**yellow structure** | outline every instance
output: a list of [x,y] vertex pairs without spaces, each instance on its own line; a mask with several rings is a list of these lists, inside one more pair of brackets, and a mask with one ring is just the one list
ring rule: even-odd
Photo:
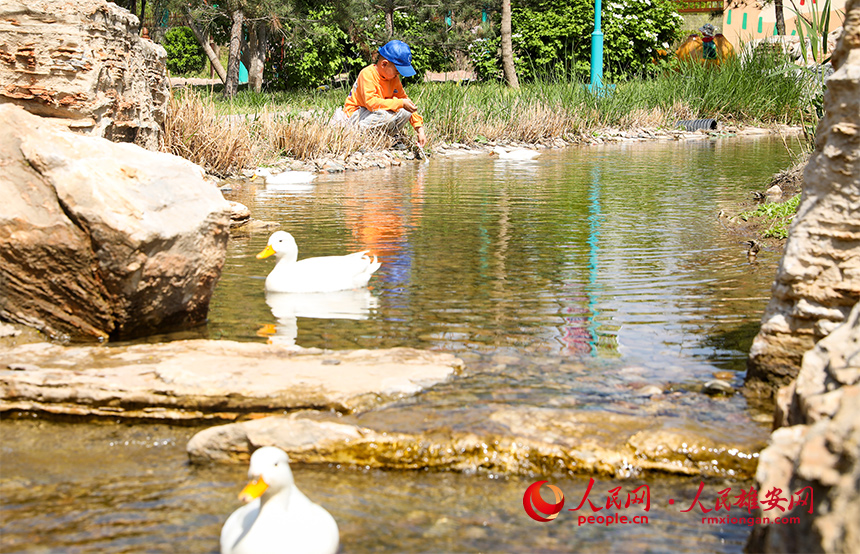
[[[774,3],[751,0],[726,0],[723,15],[722,33],[736,49],[743,43],[776,35],[776,19]],[[819,14],[824,0],[794,0],[793,5],[791,0],[783,0],[786,35],[791,36],[797,36],[797,16],[795,12],[795,8],[803,15],[809,18],[815,9]],[[830,31],[842,25],[842,15],[845,11],[845,0],[831,0],[831,16]]]

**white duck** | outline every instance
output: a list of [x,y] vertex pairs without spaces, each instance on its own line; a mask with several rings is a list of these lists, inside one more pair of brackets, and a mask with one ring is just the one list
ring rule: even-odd
[[285,171],[275,174],[268,168],[261,167],[255,170],[254,175],[265,179],[267,186],[302,184],[309,183],[314,180],[316,176],[313,172],[307,171]]
[[296,487],[286,453],[279,448],[268,446],[256,450],[251,457],[248,475],[251,480],[238,497],[248,503],[232,513],[223,526],[220,538],[221,554],[271,554],[288,552],[299,554],[331,554],[337,551],[339,543],[339,533],[336,521],[324,508],[313,502]]
[[530,160],[540,155],[540,152],[531,149],[521,148],[516,148],[508,149],[498,146],[493,148],[493,153],[499,156],[499,159],[512,160],[512,161],[525,160]]
[[277,261],[276,266],[268,275],[266,281],[266,290],[273,292],[294,292],[298,293],[329,292],[358,288],[366,286],[371,276],[382,265],[375,256],[371,258],[366,250],[342,256],[331,256],[308,258],[298,261],[298,250],[294,237],[285,231],[277,231],[271,235],[266,248],[256,256],[259,260],[275,254]]

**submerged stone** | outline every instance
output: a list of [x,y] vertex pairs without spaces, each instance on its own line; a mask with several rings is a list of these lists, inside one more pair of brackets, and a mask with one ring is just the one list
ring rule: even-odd
[[253,450],[264,445],[275,445],[287,451],[292,461],[303,463],[329,463],[359,467],[403,470],[426,469],[469,472],[483,471],[495,474],[546,475],[557,473],[593,474],[621,478],[652,472],[695,475],[751,476],[761,444],[739,444],[733,436],[719,439],[704,438],[701,430],[679,418],[649,418],[583,410],[518,407],[492,407],[454,427],[446,425],[447,418],[429,411],[417,414],[415,406],[334,419],[328,414],[299,413],[219,426],[201,431],[189,441],[187,449],[192,462],[245,462]]

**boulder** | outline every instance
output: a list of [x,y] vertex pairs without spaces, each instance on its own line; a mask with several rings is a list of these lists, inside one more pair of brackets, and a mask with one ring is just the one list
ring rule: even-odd
[[169,421],[216,419],[233,420],[240,417],[314,408],[348,412],[369,408],[390,399],[412,394],[448,378],[461,368],[462,362],[450,354],[427,352],[404,348],[373,351],[362,350],[335,352],[252,343],[225,341],[190,340],[116,347],[90,346],[69,347],[44,343],[30,344],[0,352],[0,413],[12,411],[82,416],[100,416]]
[[203,170],[190,162],[168,154],[147,151],[133,144],[117,144],[101,138],[80,136],[12,105],[0,105],[0,166],[0,192],[5,199],[0,208],[0,319],[26,324],[40,329],[54,337],[78,340],[132,337],[172,327],[204,323],[212,293],[226,256],[230,207],[215,185],[205,180]]
[[798,491],[810,491],[811,503],[794,506],[785,513],[761,512],[758,517],[786,517],[797,518],[792,524],[760,524],[755,527],[747,545],[748,552],[860,552],[860,419],[860,303],[852,311],[848,320],[806,354],[799,375],[791,384],[780,391],[775,424],[780,426],[773,434],[768,447],[761,453],[756,475],[756,487],[762,500],[768,492],[779,489],[785,498],[800,499],[805,495],[795,496]]
[[772,291],[772,298],[763,315],[762,326],[752,345],[748,363],[747,383],[751,390],[770,397],[780,386],[788,384],[797,374],[804,354],[843,321],[860,296],[860,220],[857,216],[860,205],[860,2],[854,0],[847,3],[844,31],[832,59],[835,72],[827,81],[824,116],[818,125],[815,151],[805,169],[801,205],[790,228],[785,250]]
[[139,19],[126,10],[103,0],[4,0],[0,5],[0,84],[0,103],[13,103],[39,115],[70,119],[70,126],[77,131],[119,142],[131,142],[151,150],[158,150],[163,141],[162,130],[170,92],[165,63],[166,53],[162,47],[137,35]]

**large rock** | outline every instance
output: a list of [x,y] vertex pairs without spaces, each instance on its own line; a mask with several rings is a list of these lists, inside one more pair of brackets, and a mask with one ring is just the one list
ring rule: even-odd
[[818,127],[815,152],[806,167],[801,205],[789,232],[785,253],[780,263],[771,301],[765,311],[761,329],[752,346],[749,359],[747,381],[751,388],[769,395],[797,375],[803,354],[844,320],[860,296],[860,153],[860,2],[853,0],[847,4],[844,32],[832,59],[835,72],[828,80],[825,101],[826,112]]
[[169,97],[169,85],[165,64],[166,53],[161,46],[137,36],[140,21],[128,11],[103,0],[3,0],[0,8],[0,103],[14,103],[35,114],[72,119],[71,126],[77,130],[119,142],[132,142],[150,150],[158,150],[163,141],[162,129]]
[[847,322],[835,330],[804,356],[802,367],[795,381],[780,391],[776,424],[781,427],[774,432],[769,445],[761,454],[756,474],[756,488],[763,500],[765,494],[776,489],[783,491],[782,497],[789,498],[799,491],[811,490],[812,505],[797,505],[786,513],[764,512],[758,516],[798,518],[793,524],[758,524],[751,536],[746,549],[751,552],[860,552],[860,303],[851,312]]
[[463,363],[450,354],[427,352],[403,348],[385,350],[332,352],[253,343],[195,340],[152,345],[146,344],[123,347],[67,347],[43,343],[31,344],[0,352],[0,411],[19,411],[68,415],[121,417],[167,421],[209,419],[232,419],[251,414],[267,414],[312,408],[322,408],[348,412],[372,407],[385,400],[415,393],[450,377]]
[[215,185],[205,180],[201,167],[169,154],[150,152],[131,144],[117,144],[101,138],[79,136],[12,105],[0,105],[0,193],[3,199],[0,210],[0,318],[36,327],[55,337],[78,340],[132,337],[169,327],[199,324],[206,320],[209,301],[224,261],[228,236],[230,207]]

